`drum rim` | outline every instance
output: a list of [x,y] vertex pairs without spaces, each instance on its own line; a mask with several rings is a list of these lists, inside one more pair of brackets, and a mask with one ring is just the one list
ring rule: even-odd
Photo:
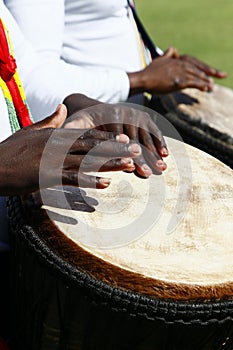
[[[184,93],[188,95],[188,89],[187,89],[176,92],[157,96],[156,98],[161,106],[162,111],[159,112],[164,115],[177,129],[181,134],[184,141],[210,154],[226,164],[232,168],[233,168],[233,151],[232,138],[229,134],[222,133],[202,121],[195,121],[191,120],[187,112],[179,108],[179,105],[174,101],[173,95],[176,95],[178,93]],[[218,87],[225,88],[224,86],[216,85],[217,89]]]
[[20,197],[10,197],[8,200],[8,214],[10,222],[11,231],[11,235],[19,240],[27,248],[36,253],[36,256],[45,267],[47,266],[53,275],[61,277],[64,282],[85,289],[85,296],[89,298],[92,303],[113,309],[119,312],[126,312],[132,316],[137,316],[152,320],[160,320],[168,324],[180,323],[185,324],[198,324],[207,325],[216,323],[220,324],[233,319],[233,300],[222,300],[201,302],[197,301],[187,302],[168,299],[161,299],[114,287],[103,281],[98,280],[94,277],[80,270],[76,267],[64,260],[57,254],[49,249],[47,245],[36,233],[33,228],[26,223],[24,217],[24,211]]

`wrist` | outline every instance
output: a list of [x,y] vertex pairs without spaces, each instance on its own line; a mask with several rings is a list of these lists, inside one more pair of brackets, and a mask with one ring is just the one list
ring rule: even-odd
[[129,96],[140,93],[144,92],[145,90],[144,86],[143,71],[138,71],[140,72],[127,73],[129,80],[130,85],[130,89]]
[[88,97],[85,95],[77,93],[67,96],[62,103],[65,104],[67,109],[67,117],[69,117],[73,114],[83,109],[99,104],[103,103],[99,101]]

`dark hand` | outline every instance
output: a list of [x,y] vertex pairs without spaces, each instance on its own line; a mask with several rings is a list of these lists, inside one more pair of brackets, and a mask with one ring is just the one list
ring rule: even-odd
[[[162,171],[166,169],[166,165],[162,159],[168,155],[168,151],[163,137],[160,131],[151,119],[149,115],[146,113],[136,109],[121,105],[116,105],[100,104],[78,112],[68,119],[65,128],[97,128],[101,130],[113,132],[120,134],[124,133],[132,140],[134,140],[141,144],[143,148],[143,153],[138,157],[134,161],[136,169],[136,173],[141,176],[146,177],[150,176],[153,171],[161,173]],[[66,103],[69,103],[69,99],[66,99]]]
[[223,71],[221,71],[215,68],[210,66],[202,61],[196,58],[185,54],[186,55],[179,55],[179,53],[177,49],[173,47],[169,47],[164,54],[164,56],[171,58],[178,58],[195,66],[206,74],[206,75],[221,79],[227,77],[227,73]]
[[155,59],[142,71],[134,73],[128,73],[131,89],[131,94],[144,91],[147,91],[153,94],[160,94],[167,93],[186,88],[196,88],[202,91],[210,91],[213,89],[214,83],[210,76],[217,78],[222,78],[226,77],[226,73],[217,70],[209,66],[196,58],[186,55],[180,56],[177,49],[170,47],[163,56]]
[[223,71],[218,70],[210,66],[196,58],[188,55],[183,55],[179,57],[182,61],[187,62],[195,66],[200,70],[204,72],[206,75],[211,76],[215,78],[222,79],[227,77],[227,73]]
[[140,147],[136,144],[130,144],[122,143],[128,138],[124,135],[94,130],[85,132],[76,130],[60,129],[66,118],[66,109],[64,105],[60,105],[57,111],[51,116],[40,122],[19,131],[4,141],[0,145],[1,154],[0,169],[1,174],[0,195],[6,195],[25,194],[37,190],[41,187],[49,187],[57,185],[69,185],[87,187],[105,188],[110,184],[110,180],[104,178],[86,175],[82,171],[104,171],[125,170],[132,171],[134,168],[132,157],[138,156],[141,152]]

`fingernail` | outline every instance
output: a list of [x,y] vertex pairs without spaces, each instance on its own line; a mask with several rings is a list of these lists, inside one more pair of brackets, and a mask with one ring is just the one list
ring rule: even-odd
[[209,87],[213,87],[214,85],[214,80],[211,78],[209,78]]
[[123,134],[120,134],[116,136],[117,143],[118,142],[119,142],[127,144],[129,143],[129,137],[127,135]]
[[59,104],[57,107],[55,112],[57,112],[63,105],[64,104]]
[[128,149],[130,152],[138,155],[141,153],[141,149],[139,145],[137,144],[131,144]]
[[167,166],[165,162],[163,160],[159,160],[156,162],[156,166],[162,170],[166,170]]
[[162,147],[162,148],[161,152],[163,156],[168,156],[169,153],[166,147]]
[[143,164],[142,168],[146,176],[148,176],[152,175],[152,170],[147,164]]
[[122,163],[130,166],[130,165],[134,165],[134,163],[132,159],[130,158],[122,158],[121,161]]
[[100,178],[99,181],[99,183],[103,185],[104,187],[108,187],[110,185],[111,181],[111,179],[105,178]]
[[135,170],[135,166],[133,160],[130,158],[122,158],[122,163],[125,164],[126,168],[124,169],[130,172],[134,171]]

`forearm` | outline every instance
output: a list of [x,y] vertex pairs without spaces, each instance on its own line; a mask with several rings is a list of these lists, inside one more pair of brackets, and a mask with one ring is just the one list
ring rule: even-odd
[[[8,184],[6,183],[7,175],[6,177],[6,172],[4,168],[4,165],[2,163],[2,159],[0,159],[0,196],[8,196],[9,194],[8,188]],[[0,148],[0,152],[2,152],[1,147]]]
[[21,176],[20,172],[20,168],[16,170],[18,170],[19,171],[14,171],[12,164],[12,160],[8,156],[7,147],[4,143],[0,143],[0,196],[6,196],[15,195],[19,194],[19,188],[17,187],[18,181],[18,180]]
[[63,102],[66,105],[67,109],[67,115],[68,117],[72,115],[74,113],[86,108],[99,104],[103,103],[99,101],[88,97],[82,94],[73,94],[66,97]]

